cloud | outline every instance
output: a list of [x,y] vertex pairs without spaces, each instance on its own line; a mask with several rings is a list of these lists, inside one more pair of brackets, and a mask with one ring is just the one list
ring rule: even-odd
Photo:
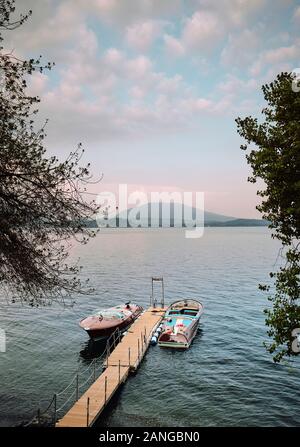
[[[174,56],[180,57],[188,53],[193,55],[197,51],[201,51],[201,53],[208,53],[221,44],[223,39],[229,34],[237,33],[235,38],[231,37],[227,51],[224,51],[223,59],[225,63],[232,59],[235,48],[242,54],[244,43],[238,44],[240,33],[243,28],[251,18],[260,12],[266,6],[266,0],[254,0],[250,2],[245,0],[199,0],[193,2],[197,8],[193,14],[185,18],[182,31],[178,37],[167,35],[164,37],[165,43],[165,47],[168,53]],[[242,31],[242,40],[248,37],[254,37],[254,41],[257,41],[255,33],[246,29]],[[251,40],[247,41],[248,47],[252,45]]]
[[257,59],[250,69],[250,73],[254,76],[259,76],[263,70],[271,68],[276,65],[277,72],[284,71],[288,63],[299,59],[300,55],[300,42],[298,39],[293,45],[276,48],[263,51],[257,58]]
[[181,41],[180,40],[170,35],[166,34],[164,36],[164,40],[165,48],[168,54],[175,57],[180,57],[184,55],[185,53],[185,48]]
[[33,11],[32,17],[21,27],[17,31],[7,33],[7,39],[12,38],[17,47],[25,52],[30,51],[41,51],[46,48],[49,53],[53,47],[56,53],[61,43],[65,44],[75,38],[78,30],[78,26],[82,25],[84,22],[78,8],[72,6],[71,1],[64,1],[57,5],[57,9],[53,8],[53,2],[47,0],[44,2],[36,2],[28,1],[22,2],[22,9],[19,3],[17,13],[26,13],[31,7]]
[[115,48],[110,48],[106,51],[105,58],[106,62],[112,67],[117,67],[124,61],[124,57],[123,53],[119,50]]
[[293,18],[295,22],[300,23],[300,6],[298,6],[294,11]]
[[191,17],[186,20],[182,35],[182,40],[184,44],[185,48],[189,49],[206,50],[214,45],[221,37],[224,31],[223,23],[218,16],[209,12],[205,11],[198,11]]
[[[252,78],[279,66],[285,66],[299,56],[298,41],[288,44],[282,41],[279,46],[269,49],[263,48],[264,27],[251,21],[264,7],[265,1],[223,0],[190,0],[187,8],[182,11],[187,2],[173,0],[161,2],[150,0],[89,0],[71,0],[35,2],[24,0],[24,10],[29,3],[34,9],[34,19],[13,33],[12,45],[24,53],[46,49],[46,57],[53,56],[57,64],[53,73],[32,77],[31,90],[42,96],[41,110],[43,118],[50,117],[49,134],[51,141],[77,140],[84,139],[94,142],[111,139],[145,137],[160,133],[175,133],[182,129],[197,128],[201,116],[231,113],[241,107],[248,107],[247,98],[260,83]],[[203,58],[211,62],[207,55],[214,49],[214,64],[202,69]],[[182,58],[177,61],[166,58],[166,54],[175,58]],[[235,71],[236,66],[244,73],[237,75]],[[258,48],[262,49],[254,64]],[[149,51],[155,43],[155,53]],[[253,73],[249,80],[249,65]]]
[[146,91],[142,88],[139,86],[132,86],[130,89],[130,95],[133,99],[138,100],[139,100],[143,99],[146,95]]
[[159,92],[163,92],[165,94],[172,95],[176,95],[179,91],[181,89],[183,82],[183,77],[177,74],[173,77],[167,77],[160,74],[160,79],[158,83],[157,84],[157,89]]
[[48,76],[43,73],[35,72],[31,77],[29,81],[29,90],[31,95],[35,96],[39,96],[45,93],[49,80]]
[[298,58],[300,54],[300,47],[298,43],[297,45],[293,45],[286,47],[282,47],[270,50],[265,52],[263,58],[266,63],[268,63],[272,64],[281,62],[293,59]]
[[211,100],[193,95],[188,85],[180,74],[175,74],[171,76],[156,70],[152,61],[145,55],[130,57],[117,48],[110,48],[99,54],[99,48],[93,33],[83,27],[81,37],[76,42],[76,46],[69,49],[66,53],[67,64],[59,71],[59,82],[53,86],[46,84],[44,79],[36,79],[36,89],[40,82],[40,88],[43,93],[43,99],[40,107],[42,119],[51,118],[48,127],[49,140],[52,144],[56,141],[85,141],[89,143],[122,138],[135,138],[159,133],[174,132],[195,125],[197,115],[208,111],[214,107]]
[[129,45],[135,49],[142,52],[148,51],[154,41],[158,38],[161,32],[163,25],[162,21],[155,21],[147,21],[135,24],[131,26],[126,28],[126,39]]
[[126,61],[125,66],[126,72],[129,78],[134,80],[143,78],[151,71],[152,67],[152,63],[150,59],[143,55],[141,55],[133,59]]
[[146,21],[150,19],[165,19],[169,20],[172,16],[177,16],[183,8],[184,3],[183,0],[166,0],[162,1],[152,0],[90,0],[88,2],[85,0],[75,0],[86,7],[101,19],[113,25],[120,27],[130,26],[136,23]]
[[206,9],[217,16],[221,20],[222,20],[227,30],[229,30],[233,27],[239,28],[244,26],[251,19],[256,15],[261,12],[263,8],[267,5],[267,0],[250,0],[252,1],[244,0],[199,0],[197,4]]
[[218,84],[217,88],[222,92],[228,95],[232,96],[236,96],[242,93],[244,94],[252,90],[253,90],[257,89],[258,85],[258,84],[257,80],[252,78],[247,80],[244,80],[237,77],[233,75],[227,75],[226,80]]
[[221,53],[221,63],[226,66],[243,66],[247,65],[255,59],[260,42],[260,32],[256,29],[251,30],[245,29],[240,32],[236,34],[229,34],[228,41],[226,45],[223,49]]

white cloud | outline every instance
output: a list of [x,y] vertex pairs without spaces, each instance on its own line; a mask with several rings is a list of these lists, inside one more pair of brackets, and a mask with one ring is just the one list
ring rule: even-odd
[[138,23],[126,28],[126,38],[129,45],[134,48],[142,52],[144,52],[148,50],[156,39],[158,38],[161,32],[163,26],[162,22],[158,21],[148,21]]
[[257,29],[253,30],[246,29],[238,33],[229,35],[228,42],[221,52],[221,62],[226,66],[244,66],[249,64],[256,57],[257,51],[259,47],[260,41],[260,33]]
[[[177,74],[170,76],[156,70],[152,61],[144,55],[129,58],[125,53],[116,48],[111,48],[99,54],[98,46],[94,40],[95,36],[83,28],[81,38],[76,41],[76,46],[66,51],[66,58],[67,64],[59,71],[60,81],[58,85],[50,87],[46,93],[44,78],[35,79],[36,88],[44,89],[41,107],[41,119],[51,117],[48,129],[49,141],[58,140],[62,142],[72,139],[74,143],[81,140],[92,142],[123,137],[169,132],[173,132],[191,126],[196,120],[196,114],[207,112],[214,106],[210,100],[193,96],[183,78]],[[124,93],[128,92],[127,100],[120,100]],[[87,90],[91,93],[87,96]]]
[[119,50],[115,48],[109,48],[106,52],[104,57],[104,61],[111,67],[116,69],[117,68],[123,63],[125,58],[122,52]]
[[300,46],[298,45],[291,45],[293,46],[286,47],[282,47],[270,50],[265,52],[263,58],[266,63],[270,63],[272,64],[293,59],[298,58],[300,54]]
[[121,26],[122,27],[149,20],[150,19],[170,19],[170,17],[178,15],[182,9],[184,4],[183,0],[165,0],[161,1],[155,0],[89,0],[89,3],[84,0],[76,0],[76,1],[89,8],[94,14],[113,25]]
[[48,76],[43,73],[35,72],[31,77],[29,81],[29,85],[30,93],[31,94],[35,96],[39,96],[43,94],[46,90],[49,79]]
[[[33,6],[33,15],[18,31],[13,34],[9,33],[8,38],[12,37],[17,44],[18,48],[28,51],[40,50],[44,48],[50,49],[55,47],[55,51],[59,50],[59,46],[62,42],[64,45],[70,40],[76,38],[78,27],[84,23],[79,9],[72,6],[71,1],[65,1],[60,3],[56,10],[51,9],[51,5],[50,1],[46,1],[44,5],[41,1],[36,7],[35,2]],[[21,12],[27,11],[26,1]],[[32,6],[30,1],[28,6]]]
[[[82,138],[95,141],[138,135],[145,137],[154,133],[173,132],[198,124],[201,115],[231,113],[233,109],[239,107],[236,92],[249,92],[256,87],[256,81],[242,79],[232,75],[224,76],[224,83],[211,87],[204,79],[204,88],[198,93],[199,85],[186,76],[185,66],[179,67],[179,71],[169,71],[168,60],[163,62],[147,51],[156,40],[162,38],[162,58],[166,53],[175,57],[185,57],[183,64],[187,63],[187,70],[191,69],[189,63],[203,75],[203,70],[199,68],[206,52],[227,40],[227,44],[222,54],[222,62],[227,67],[248,64],[260,43],[257,33],[258,25],[254,29],[244,25],[265,4],[256,0],[249,2],[242,0],[201,0],[193,10],[194,0],[190,2],[189,16],[182,16],[178,19],[183,2],[174,0],[160,2],[151,0],[91,0],[87,2],[80,0],[65,0],[60,2],[45,0],[45,11],[40,4],[32,8],[38,13],[31,25],[25,24],[23,29],[14,32],[16,47],[26,52],[46,49],[58,63],[56,69],[55,78],[44,75],[33,76],[31,89],[42,96],[41,110],[43,117],[50,117],[49,137],[58,141],[68,138],[76,142]],[[256,68],[258,73],[267,65],[285,64],[300,54],[296,43],[262,52],[258,59]],[[102,36],[104,20],[107,26],[113,26],[114,39],[110,44],[115,46],[110,49]],[[125,43],[140,53],[133,57]],[[178,18],[172,23],[166,23],[173,17]],[[89,20],[92,15],[93,26]]]
[[[185,18],[183,28],[179,38],[169,35],[165,35],[165,47],[169,54],[180,57],[187,53],[193,54],[196,50],[205,53],[209,52],[225,38],[228,33],[240,33],[242,29],[253,16],[261,11],[266,4],[266,0],[255,0],[251,1],[245,0],[197,0],[193,2],[198,9],[189,17]],[[237,41],[233,38],[229,43],[228,54],[224,53],[224,61],[231,59],[234,52],[234,46],[238,47],[238,43],[239,36],[237,35]],[[247,38],[247,34],[246,30],[242,30],[242,38]],[[243,44],[240,44],[240,52],[241,54]],[[252,45],[248,40],[248,47]],[[248,30],[248,34],[253,32]]]
[[164,93],[165,94],[172,95],[177,94],[183,82],[182,76],[178,75],[178,74],[171,78],[161,75],[161,79],[158,84],[157,86],[157,90]]
[[223,23],[218,16],[209,12],[205,11],[198,11],[191,17],[186,20],[182,35],[182,40],[184,44],[187,49],[199,49],[206,50],[212,47],[219,40],[223,33]]
[[133,86],[132,88],[131,86],[130,93],[131,97],[132,97],[137,100],[139,100],[143,99],[146,95],[147,92],[139,86]]
[[210,11],[217,15],[220,20],[222,20],[228,31],[233,27],[241,27],[243,26],[266,6],[267,0],[199,0],[197,3],[203,8],[205,8]]
[[180,104],[181,104],[182,110],[189,114],[192,113],[202,111],[210,111],[213,105],[213,101],[203,98],[199,97],[201,98],[191,98],[182,100]]
[[293,19],[297,22],[299,23],[300,21],[300,6],[298,6],[295,10],[293,15]]
[[172,56],[179,57],[183,56],[185,54],[185,50],[184,46],[180,40],[170,35],[166,34],[165,33],[164,38],[165,48],[168,54]]
[[257,89],[258,85],[258,84],[257,80],[252,78],[247,80],[244,80],[232,75],[227,75],[226,80],[218,84],[217,88],[222,92],[226,94],[226,95],[235,96],[244,93],[244,94],[252,90],[253,90]]
[[254,76],[259,76],[263,70],[267,68],[272,70],[272,65],[277,67],[278,72],[280,71],[284,71],[287,66],[289,62],[297,61],[300,56],[300,41],[296,41],[295,44],[291,45],[263,51],[258,57],[256,61],[250,69],[250,73]]
[[152,67],[152,63],[150,59],[143,55],[141,55],[137,57],[126,62],[125,66],[127,74],[130,79],[136,79],[143,78],[151,71]]

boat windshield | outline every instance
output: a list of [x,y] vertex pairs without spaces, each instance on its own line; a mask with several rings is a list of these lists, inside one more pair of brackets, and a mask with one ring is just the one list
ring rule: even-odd
[[196,316],[198,312],[196,309],[177,309],[175,310],[170,310],[168,314],[169,315],[183,315],[192,316]]

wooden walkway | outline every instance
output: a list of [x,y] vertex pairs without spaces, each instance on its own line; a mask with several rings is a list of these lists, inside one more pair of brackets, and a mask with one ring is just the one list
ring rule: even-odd
[[125,382],[130,372],[137,369],[150,343],[153,331],[161,321],[165,313],[166,309],[162,308],[155,308],[149,307],[133,324],[127,333],[107,358],[104,371],[99,377],[67,413],[65,416],[56,423],[56,427],[83,427],[92,426],[95,422],[121,384]]

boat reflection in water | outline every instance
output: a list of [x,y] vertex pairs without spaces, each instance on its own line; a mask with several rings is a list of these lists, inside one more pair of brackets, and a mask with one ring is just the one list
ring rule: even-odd
[[102,356],[102,355],[105,351],[107,347],[107,340],[105,339],[101,339],[99,340],[90,338],[90,339],[83,344],[82,343],[82,348],[84,348],[80,350],[80,356],[83,361],[83,363],[85,363],[89,364],[90,361],[96,358],[98,358]]

